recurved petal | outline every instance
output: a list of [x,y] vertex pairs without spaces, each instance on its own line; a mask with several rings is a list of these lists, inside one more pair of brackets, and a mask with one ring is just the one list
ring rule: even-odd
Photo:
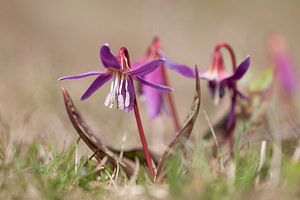
[[82,94],[81,100],[84,100],[91,96],[92,94],[104,84],[112,78],[112,74],[103,74],[99,76],[94,80],[94,81],[83,95]]
[[147,81],[140,77],[134,76],[131,77],[133,78],[138,82],[144,85],[160,90],[166,92],[172,92],[173,90],[172,88],[162,85],[154,84]]
[[89,72],[77,75],[62,77],[57,80],[61,81],[59,80],[72,79],[78,79],[94,75],[100,75],[106,73],[105,71],[92,71],[90,72]]
[[170,59],[166,59],[165,66],[170,69],[179,73],[186,77],[191,78],[195,78],[195,70],[188,67],[184,65],[178,64],[174,62],[169,60]]
[[195,78],[195,70],[188,67],[187,66],[176,63],[168,59],[162,51],[159,52],[159,53],[161,57],[166,59],[165,66],[170,69],[179,73],[186,77],[191,78]]
[[152,72],[162,65],[165,61],[165,59],[161,58],[159,59],[157,59],[147,63],[131,71],[125,72],[126,73],[130,75],[139,76],[144,76]]
[[108,44],[105,44],[101,47],[100,52],[100,56],[103,66],[108,69],[121,70],[121,66],[116,56],[113,55]]
[[223,79],[223,81],[235,81],[241,78],[245,74],[249,67],[250,63],[250,56],[247,56],[244,61],[240,64],[233,75],[228,77],[228,78]]

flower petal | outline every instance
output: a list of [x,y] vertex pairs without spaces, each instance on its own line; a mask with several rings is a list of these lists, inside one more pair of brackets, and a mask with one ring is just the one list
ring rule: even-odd
[[157,89],[162,91],[169,92],[173,91],[173,89],[169,87],[162,85],[154,84],[147,81],[140,77],[136,76],[132,76],[133,80],[134,79],[138,82],[144,85]]
[[[168,110],[164,104],[163,99],[163,91],[162,91],[146,86],[143,85],[142,90],[143,88],[143,94],[145,98],[145,103],[147,108],[147,112],[149,116],[152,120],[157,117],[163,109],[168,112]],[[155,71],[148,75],[144,77],[145,80],[152,83],[161,85],[164,84],[162,73],[162,70],[164,70],[160,67],[155,70]]]
[[226,78],[221,81],[235,81],[241,78],[245,74],[249,67],[250,63],[250,56],[247,56],[245,60],[240,64],[233,75]]
[[100,52],[100,56],[103,66],[108,69],[120,70],[122,69],[120,64],[116,56],[113,55],[108,44],[105,44],[101,47]]
[[84,100],[91,96],[92,94],[104,84],[112,78],[112,74],[103,74],[99,76],[94,80],[94,81],[83,95],[82,94],[81,100]]
[[145,103],[147,108],[147,112],[151,120],[155,119],[160,113],[162,109],[164,104],[163,99],[163,92],[159,90],[156,90],[152,88],[148,87],[144,87],[144,93],[143,93],[145,97]]
[[281,84],[287,93],[291,94],[296,91],[294,90],[297,88],[298,82],[292,61],[290,59],[287,55],[282,55],[278,54],[274,59],[276,70],[277,70],[276,75],[279,79]]
[[131,69],[136,69],[143,65],[149,61],[149,57],[150,56],[146,55],[144,56],[139,59],[135,61],[131,64]]
[[126,74],[138,76],[144,76],[152,72],[162,65],[165,61],[165,59],[161,58],[159,59],[157,59],[147,63],[131,71],[127,72],[125,72]]
[[57,80],[61,81],[59,80],[72,79],[78,79],[94,75],[100,75],[106,73],[106,71],[93,71],[89,72],[77,75],[71,76],[62,77]]
[[209,81],[217,81],[213,79],[215,78],[207,71],[203,71],[205,72],[198,72],[200,80],[201,79],[205,79]]
[[168,59],[162,51],[161,51],[158,53],[162,56],[161,57],[166,59],[165,66],[170,69],[179,73],[186,77],[190,78],[194,78],[196,77],[195,74],[195,70],[188,67],[184,65],[178,64]]

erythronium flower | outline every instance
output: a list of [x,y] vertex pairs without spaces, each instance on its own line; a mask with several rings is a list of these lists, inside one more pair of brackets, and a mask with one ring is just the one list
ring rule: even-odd
[[283,90],[286,94],[290,95],[294,93],[297,87],[298,83],[297,79],[295,75],[295,67],[293,62],[291,58],[287,42],[285,38],[282,34],[278,33],[274,34],[273,34],[269,37],[268,44],[269,50],[272,61],[275,66],[276,70],[276,75]]
[[[212,65],[207,71],[203,72],[200,73],[200,78],[202,78],[208,80],[209,87],[210,91],[214,96],[214,103],[218,105],[220,98],[222,98],[225,92],[226,87],[231,91],[235,90],[234,89],[233,83],[238,80],[241,79],[248,69],[250,64],[250,56],[247,56],[244,61],[240,64],[232,75],[229,75],[226,70],[224,64],[221,52],[219,51],[215,51],[213,57],[213,61]],[[242,95],[241,93],[237,91],[239,95],[243,96]]]
[[152,72],[166,61],[163,59],[157,59],[146,63],[138,68],[131,70],[129,58],[128,53],[126,48],[121,48],[117,57],[113,55],[108,44],[104,44],[100,50],[100,57],[103,65],[106,71],[93,71],[78,75],[62,77],[58,80],[71,79],[78,79],[90,76],[97,75],[98,76],[84,94],[81,98],[81,100],[84,100],[91,96],[94,92],[107,82],[112,79],[111,85],[111,89],[104,102],[105,106],[114,107],[121,110],[125,110],[126,112],[130,113],[133,107],[135,98],[135,93],[132,81],[133,78],[138,82],[144,86],[148,86],[160,91],[170,92],[172,89],[166,86],[151,83],[143,79],[142,77]]
[[[209,84],[210,91],[214,96],[214,100],[215,104],[219,103],[220,98],[222,98],[225,92],[225,88],[228,88],[231,93],[231,108],[229,116],[227,123],[226,128],[229,134],[230,149],[231,151],[230,156],[232,159],[233,153],[233,135],[235,127],[236,121],[235,107],[237,96],[238,94],[242,97],[248,99],[242,95],[237,89],[237,80],[241,79],[244,75],[248,69],[250,64],[250,56],[247,56],[243,62],[236,68],[236,63],[235,56],[233,50],[230,45],[224,43],[220,43],[215,47],[215,51],[213,55],[213,62],[211,67],[207,71],[199,73],[200,78],[207,79]],[[231,57],[233,74],[231,75],[228,74],[225,68],[223,58],[219,48],[225,47],[229,52]]]
[[96,71],[88,72],[83,74],[72,76],[63,77],[58,80],[71,79],[77,79],[85,77],[94,75],[98,75],[98,76],[87,90],[82,96],[81,101],[89,97],[98,89],[109,80],[112,80],[111,89],[105,100],[105,106],[109,106],[110,108],[115,107],[118,109],[124,110],[129,113],[131,112],[132,108],[134,108],[134,111],[140,136],[144,151],[147,164],[153,179],[155,175],[150,156],[140,117],[133,84],[131,79],[134,79],[140,83],[140,84],[149,86],[159,90],[169,92],[173,90],[166,86],[154,84],[147,81],[141,77],[144,76],[152,72],[165,62],[165,59],[157,59],[146,63],[138,68],[131,70],[130,63],[129,55],[127,49],[124,47],[121,48],[117,57],[113,55],[108,44],[104,44],[100,50],[100,56],[103,66],[107,69],[104,71]]
[[[195,71],[192,69],[184,65],[178,64],[168,59],[163,52],[159,38],[155,37],[152,43],[143,57],[133,63],[132,66],[133,69],[139,68],[139,67],[147,62],[160,58],[163,58],[167,61],[161,65],[161,66],[151,73],[144,76],[144,79],[150,82],[163,85],[168,85],[168,81],[166,75],[164,67],[166,67],[179,73],[186,77],[191,78],[195,78]],[[151,89],[153,88],[145,87],[142,84],[140,92],[145,96],[145,99],[148,113],[150,118],[153,119],[159,115],[162,110],[168,110],[165,105],[162,91],[156,90]],[[174,108],[170,104],[173,117],[175,114]],[[172,104],[174,103],[172,98],[169,98],[169,103]],[[169,96],[172,94],[168,94]]]

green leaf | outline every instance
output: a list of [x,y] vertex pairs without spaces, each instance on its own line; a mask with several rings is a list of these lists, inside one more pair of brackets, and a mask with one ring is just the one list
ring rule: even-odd
[[256,91],[263,91],[269,88],[273,81],[274,75],[274,67],[269,67],[264,70],[252,81],[250,85],[249,90],[253,92]]
[[264,116],[273,96],[274,81],[274,77],[275,73],[274,67],[269,67],[261,72],[258,76],[254,79],[249,88],[249,96],[251,100],[251,102],[249,102],[247,106],[249,110],[247,112],[252,114],[251,115],[250,119],[251,125],[259,125],[263,119]]

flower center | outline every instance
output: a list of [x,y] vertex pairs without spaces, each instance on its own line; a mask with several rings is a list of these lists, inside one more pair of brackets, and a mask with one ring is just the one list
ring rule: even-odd
[[210,81],[209,84],[210,90],[214,98],[214,104],[217,105],[219,104],[221,98],[224,96],[225,92],[225,85],[216,81]]
[[[117,109],[124,110],[124,107],[128,107],[130,102],[130,95],[128,91],[128,79],[127,81],[128,75],[125,74],[119,71],[113,71],[113,76],[111,84],[111,89],[106,98],[104,104],[106,107],[109,106],[109,108],[113,108],[113,107]],[[125,104],[124,101],[124,96],[125,98]],[[124,83],[125,81],[125,85]]]

